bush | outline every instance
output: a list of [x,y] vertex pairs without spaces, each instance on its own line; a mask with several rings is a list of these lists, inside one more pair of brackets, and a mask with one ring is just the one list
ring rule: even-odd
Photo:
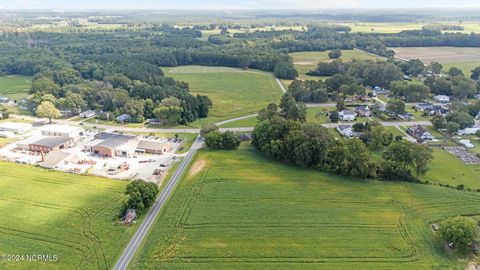
[[467,217],[458,216],[456,217],[449,218],[440,223],[440,227],[439,231],[440,235],[444,241],[448,243],[452,242],[461,249],[465,250],[471,242],[475,239],[477,232],[477,226],[475,221],[471,218]]
[[342,54],[341,50],[335,49],[337,50],[331,50],[328,55],[330,59],[337,59],[341,57],[342,55]]

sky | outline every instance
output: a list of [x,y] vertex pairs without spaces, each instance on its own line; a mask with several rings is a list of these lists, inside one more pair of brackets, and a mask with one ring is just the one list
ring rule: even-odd
[[411,8],[446,8],[450,7],[461,8],[480,8],[480,0],[372,0],[0,0],[0,9],[65,9],[69,10],[74,9],[205,9],[209,10],[214,9],[319,9],[368,9]]

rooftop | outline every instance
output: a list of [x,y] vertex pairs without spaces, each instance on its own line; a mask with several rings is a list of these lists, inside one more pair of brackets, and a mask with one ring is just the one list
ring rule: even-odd
[[137,148],[140,149],[147,149],[152,150],[159,151],[163,150],[165,143],[156,141],[146,140],[140,140],[138,145]]
[[54,124],[49,124],[51,125],[47,125],[41,128],[41,131],[46,132],[51,132],[70,133],[78,130],[82,130],[82,128],[81,127],[73,126],[62,125]]
[[100,146],[108,148],[115,148],[121,145],[126,143],[131,140],[135,138],[136,136],[127,135],[119,134],[115,134],[111,133],[101,132],[95,136],[95,138],[102,141],[95,145],[96,146]]
[[37,141],[30,144],[32,144],[44,146],[51,148],[60,146],[70,141],[71,140],[70,138],[60,137],[47,137]]
[[33,125],[26,123],[8,122],[3,122],[1,123],[0,124],[0,128],[18,129],[29,128]]

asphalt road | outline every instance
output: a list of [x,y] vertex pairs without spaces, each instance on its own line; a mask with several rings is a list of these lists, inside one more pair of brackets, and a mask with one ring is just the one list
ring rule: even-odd
[[176,185],[180,180],[182,176],[198,149],[202,147],[202,142],[197,139],[196,140],[185,157],[181,162],[179,167],[174,173],[164,189],[148,213],[146,217],[131,240],[113,269],[116,270],[123,270],[127,268],[132,259],[157,217],[161,210],[172,193]]

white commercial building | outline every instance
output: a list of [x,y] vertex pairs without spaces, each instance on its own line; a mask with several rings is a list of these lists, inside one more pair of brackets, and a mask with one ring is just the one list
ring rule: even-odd
[[28,131],[32,128],[32,125],[27,123],[23,123],[7,122],[2,122],[4,123],[0,123],[0,131],[4,131],[11,132],[15,134],[23,134]]
[[82,136],[84,131],[83,128],[74,126],[60,125],[55,124],[52,124],[45,126],[40,129],[41,131],[42,136],[61,137],[71,138],[75,140],[76,140],[81,136]]

